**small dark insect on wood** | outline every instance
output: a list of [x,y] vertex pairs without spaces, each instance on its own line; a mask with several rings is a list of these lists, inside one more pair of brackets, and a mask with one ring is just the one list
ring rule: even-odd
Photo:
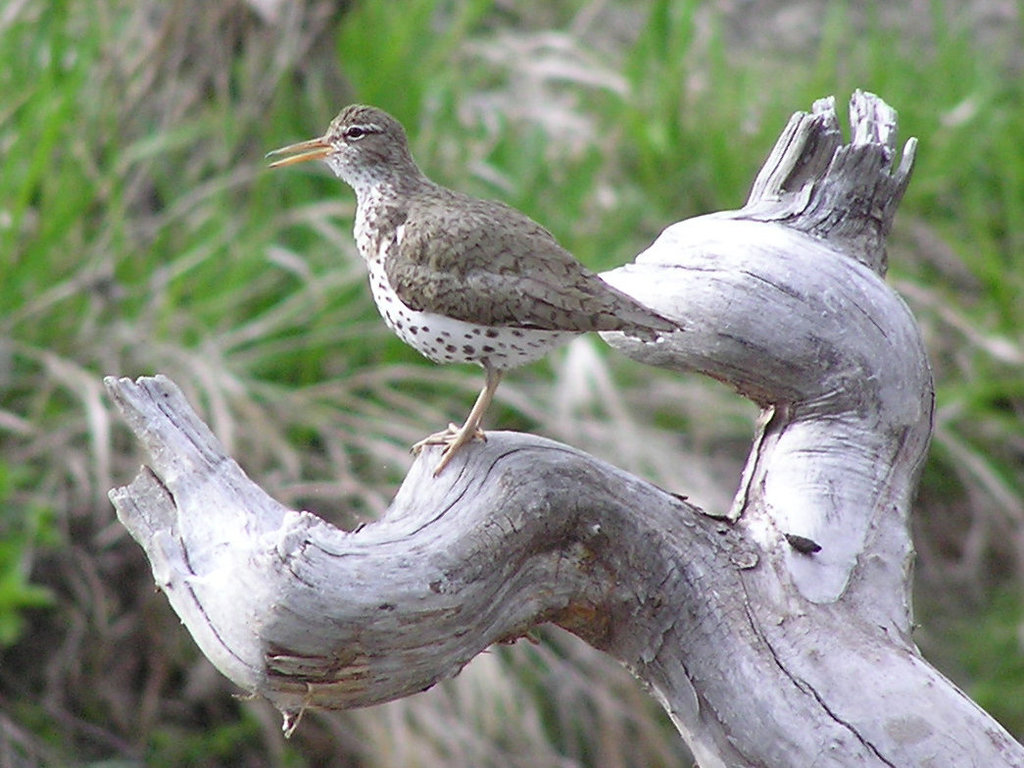
[[785,538],[791,547],[802,554],[809,555],[819,552],[823,548],[819,544],[812,539],[795,534],[786,533]]

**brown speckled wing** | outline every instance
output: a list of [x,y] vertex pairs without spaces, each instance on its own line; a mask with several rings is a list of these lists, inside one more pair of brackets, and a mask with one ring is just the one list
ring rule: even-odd
[[649,338],[657,331],[675,330],[676,326],[610,286],[576,261],[544,228],[520,212],[499,203],[471,198],[437,187],[428,195],[412,200],[398,246],[390,251],[385,267],[389,282],[403,302],[412,308],[483,325],[580,332],[604,330],[622,330]]

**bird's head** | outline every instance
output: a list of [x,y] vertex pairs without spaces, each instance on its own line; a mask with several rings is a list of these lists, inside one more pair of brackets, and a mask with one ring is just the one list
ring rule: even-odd
[[269,165],[275,168],[318,159],[325,161],[335,174],[358,191],[382,183],[392,183],[403,178],[420,178],[421,174],[410,155],[406,134],[400,122],[383,110],[363,105],[350,105],[341,111],[321,137],[280,148],[269,153],[267,157],[282,156]]

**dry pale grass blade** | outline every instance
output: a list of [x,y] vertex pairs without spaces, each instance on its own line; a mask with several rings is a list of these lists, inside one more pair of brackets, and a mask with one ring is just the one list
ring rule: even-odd
[[457,677],[424,694],[348,715],[370,742],[380,745],[373,758],[380,768],[455,766],[478,768],[513,766],[527,768],[624,768],[628,766],[671,766],[681,764],[686,755],[672,728],[656,710],[656,706],[627,673],[614,662],[562,632],[547,632],[537,645],[522,641],[513,646],[493,649],[474,659]]
[[986,332],[978,327],[977,320],[962,308],[951,302],[945,293],[909,280],[896,280],[894,285],[926,322],[940,324],[932,338],[934,344],[941,338],[946,346],[953,343],[946,331],[952,331],[957,334],[959,346],[980,350],[994,360],[1007,365],[1024,366],[1024,336],[1015,339],[1006,335]]
[[[106,406],[104,391],[93,372],[72,358],[26,344],[14,343],[9,347],[12,355],[31,365],[47,383],[39,394],[47,398],[57,396],[70,398],[75,404],[74,408],[81,416],[62,425],[56,433],[47,431],[36,425],[20,430],[20,436],[27,439],[11,451],[9,459],[27,464],[52,454],[55,446],[75,445],[74,452],[65,451],[63,461],[53,463],[46,474],[53,478],[62,477],[61,484],[70,481],[71,509],[92,509],[97,523],[108,520],[110,511],[105,500],[108,484],[114,480],[112,465],[111,416]],[[39,503],[47,507],[59,501],[45,496],[41,488]],[[30,426],[24,418],[15,418],[14,423]]]
[[[0,768],[44,768],[61,764],[60,752],[5,714],[0,713]],[[9,707],[9,702],[3,702],[5,710]]]
[[[933,452],[956,480],[963,498],[953,513],[947,511],[948,532],[929,525],[929,537],[939,541],[919,540],[924,570],[931,580],[954,574],[961,584],[977,586],[988,578],[991,558],[1010,558],[1016,571],[1024,574],[1024,475],[1014,469],[1024,457],[1024,441],[1013,427],[1013,410],[1001,421],[993,411],[979,411],[969,401],[991,389],[979,376],[998,376],[1001,369],[1006,377],[1019,378],[1019,370],[1024,361],[1024,339],[987,330],[968,310],[950,301],[948,286],[929,286],[910,280],[900,280],[895,283],[917,315],[929,347],[942,394],[936,407]],[[1008,407],[1024,414],[1024,404],[1014,404],[1008,390]],[[962,387],[947,386],[952,381],[963,381]],[[941,539],[956,541],[952,548]],[[979,375],[978,367],[990,371]]]
[[[555,359],[555,386],[544,385],[548,393],[541,403],[553,414],[546,420],[539,416],[540,423],[550,426],[553,436],[581,447],[620,466],[647,477],[672,491],[686,494],[693,503],[711,511],[727,511],[739,479],[744,454],[752,434],[756,408],[723,387],[695,377],[663,376],[616,359],[615,354],[597,354],[599,339],[583,337],[571,343],[565,356]],[[659,415],[671,415],[672,428],[658,427]]]
[[469,43],[460,54],[477,70],[492,71],[489,81],[501,83],[500,87],[488,91],[479,90],[469,96],[464,105],[471,122],[489,124],[496,133],[500,130],[496,116],[509,117],[541,127],[561,151],[579,152],[591,146],[596,139],[595,124],[580,108],[580,95],[590,90],[622,95],[627,91],[627,83],[622,74],[609,64],[606,56],[587,46],[582,38],[570,34],[550,31],[534,32],[506,30],[484,40]]
[[[953,402],[936,409],[934,440],[952,460],[957,472],[962,474],[965,486],[979,491],[991,501],[991,507],[1009,520],[1024,524],[1024,497],[1009,479],[1020,480],[1024,478],[1006,473],[993,452],[971,444],[964,423],[970,421],[969,417],[962,413],[964,403]],[[991,448],[994,435],[990,435],[988,440],[983,442]],[[1000,436],[1009,443],[1013,436],[1004,434]],[[1012,446],[998,446],[1005,449],[1002,453],[1012,450]],[[976,430],[980,425],[975,423],[968,425]]]
[[[658,765],[671,766],[685,764],[688,757],[687,749],[676,737],[676,733],[667,716],[654,701],[620,665],[567,633],[554,631],[544,635],[546,641],[532,649],[542,660],[544,669],[550,671],[550,678],[545,677],[544,682],[550,696],[563,710],[567,719],[578,718],[581,711],[592,710],[591,721],[582,723],[588,728],[581,733],[580,746],[586,748],[595,734],[602,766]],[[602,680],[601,686],[594,686],[594,680]]]

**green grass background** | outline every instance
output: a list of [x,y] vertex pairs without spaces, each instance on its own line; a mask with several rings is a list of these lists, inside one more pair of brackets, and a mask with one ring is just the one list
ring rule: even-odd
[[[890,279],[920,319],[938,381],[936,433],[916,508],[918,640],[929,657],[1018,736],[1024,735],[1024,331],[1024,92],[1021,9],[1014,3],[818,3],[562,0],[542,6],[479,0],[411,0],[395,3],[12,0],[0,14],[0,765],[597,766],[682,764],[686,750],[662,713],[619,669],[564,634],[548,632],[539,646],[502,648],[476,660],[457,680],[418,697],[367,711],[309,716],[290,743],[282,742],[274,713],[261,702],[242,701],[200,656],[159,595],[140,552],[114,519],[105,491],[130,478],[142,457],[104,399],[101,376],[166,373],[177,381],[249,473],[281,500],[348,526],[382,511],[409,462],[406,445],[465,412],[481,380],[477,370],[433,367],[391,336],[376,316],[351,239],[352,193],[317,168],[268,173],[261,156],[271,148],[320,134],[339,107],[354,100],[380,105],[406,123],[419,164],[438,181],[515,205],[540,220],[587,265],[603,269],[629,260],[673,220],[739,205],[789,114],[833,93],[842,105],[855,87],[876,92],[899,111],[901,136],[921,139],[917,166],[890,241]],[[629,466],[671,487],[721,504],[730,494],[750,436],[752,409],[712,383],[650,373],[585,343],[510,377],[490,418],[505,427],[538,430],[619,461],[613,447],[625,438],[653,448]]]

